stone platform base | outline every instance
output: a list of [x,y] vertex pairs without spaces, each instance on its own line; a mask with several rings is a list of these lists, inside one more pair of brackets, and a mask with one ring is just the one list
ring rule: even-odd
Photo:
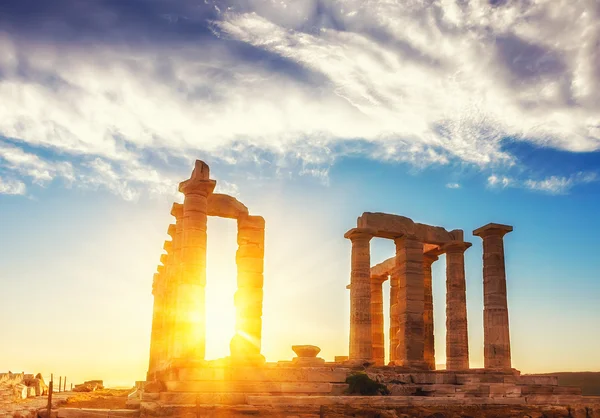
[[[322,413],[328,408],[332,411],[347,408],[372,408],[386,410],[409,407],[427,408],[435,406],[512,406],[524,408],[540,405],[587,405],[598,405],[598,415],[592,415],[600,418],[600,399],[583,398],[578,387],[559,387],[557,378],[553,376],[521,376],[518,371],[494,372],[487,370],[470,370],[462,372],[440,371],[416,372],[393,366],[360,368],[353,369],[341,364],[327,363],[320,367],[303,367],[286,363],[252,367],[200,367],[182,368],[167,375],[168,380],[146,384],[139,392],[140,416],[202,417],[207,416],[246,416],[250,414],[265,416],[329,416]],[[370,378],[384,384],[390,392],[390,396],[348,396],[346,378],[356,372],[366,373]]]

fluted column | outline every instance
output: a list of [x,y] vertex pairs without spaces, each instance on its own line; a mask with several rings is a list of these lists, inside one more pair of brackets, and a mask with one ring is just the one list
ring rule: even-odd
[[183,207],[183,230],[181,250],[181,268],[178,287],[177,308],[177,322],[174,349],[174,358],[185,361],[203,360],[205,356],[205,297],[206,275],[206,260],[208,195],[213,192],[216,182],[209,178],[209,168],[204,162],[197,160],[190,179],[180,183],[179,189],[185,196]]
[[173,203],[170,214],[176,218],[175,224],[170,224],[167,232],[172,238],[172,261],[170,265],[169,279],[169,283],[167,295],[168,316],[167,357],[167,362],[170,363],[176,358],[175,353],[176,339],[178,335],[178,304],[179,286],[181,282],[181,243],[183,235],[183,204]]
[[395,266],[390,273],[390,295],[389,318],[389,363],[393,365],[396,359],[396,354],[398,343],[398,336],[397,336],[399,324],[398,307],[398,290],[399,280],[397,268]]
[[512,226],[492,223],[475,230],[473,234],[483,239],[483,278],[484,300],[484,367],[490,369],[511,369],[511,357],[509,323],[507,300],[505,264],[503,236],[513,230]]
[[467,321],[466,292],[466,287],[464,263],[464,251],[472,245],[465,242],[453,242],[444,246],[447,264],[446,269],[447,278],[446,285],[446,366],[447,370],[469,370],[468,326]]
[[377,366],[382,366],[385,364],[384,329],[383,301],[383,292],[382,285],[385,280],[387,280],[387,276],[381,276],[377,277],[371,277],[371,309],[372,331],[372,354],[373,360]]
[[262,309],[263,299],[263,282],[265,219],[259,216],[244,216],[238,220],[238,249],[236,254],[237,270],[237,289],[234,299],[236,310],[236,333],[230,342],[231,357],[233,361],[260,363],[264,362],[264,358],[261,354]]
[[424,312],[423,316],[424,322],[424,358],[427,365],[430,370],[435,370],[435,351],[434,328],[433,303],[432,286],[432,263],[439,259],[437,255],[425,252],[423,260],[424,282]]
[[396,268],[398,272],[398,328],[397,337],[398,341],[395,364],[406,367],[418,369],[427,369],[424,359],[424,286],[423,263],[423,243],[411,236],[405,236],[395,239],[396,247]]
[[350,239],[352,243],[351,264],[350,307],[350,329],[349,360],[359,362],[368,362],[372,361],[372,328],[371,305],[370,262],[370,242],[372,235],[367,231],[356,228],[349,231],[345,234],[345,238]]
[[152,322],[150,343],[149,364],[147,375],[147,380],[153,380],[157,371],[157,367],[159,360],[160,351],[159,346],[159,337],[161,325],[163,304],[163,282],[163,275],[158,272],[153,275],[152,293],[154,297]]

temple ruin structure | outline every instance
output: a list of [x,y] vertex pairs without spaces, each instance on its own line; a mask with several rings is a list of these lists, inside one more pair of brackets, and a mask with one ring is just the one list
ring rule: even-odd
[[212,216],[235,219],[238,227],[237,239],[238,245],[235,261],[237,265],[237,290],[234,296],[236,312],[235,334],[230,342],[231,360],[235,362],[256,363],[265,362],[261,352],[264,239],[265,222],[262,217],[249,215],[248,208],[232,196],[213,193],[217,181],[210,179],[208,164],[197,160],[191,178],[179,184],[179,190],[184,196],[184,204],[174,203],[171,212],[176,222],[169,225],[167,232],[171,240],[164,243],[165,254],[160,257],[160,263],[154,276],[153,287],[154,302],[148,380],[158,376],[163,372],[182,366],[200,363],[205,360],[205,335],[206,325],[205,302],[207,233],[207,217]]
[[[350,296],[350,331],[349,360],[356,364],[372,362],[381,366],[385,361],[383,297],[382,284],[390,279],[389,346],[390,364],[414,369],[435,370],[432,282],[432,265],[442,253],[446,255],[446,370],[469,370],[469,356],[464,253],[472,244],[464,241],[464,231],[459,229],[448,231],[444,228],[417,223],[406,217],[392,214],[366,212],[358,218],[357,226],[344,234],[352,243]],[[511,370],[509,330],[504,261],[503,235],[513,230],[510,226],[492,223],[475,230],[473,234],[484,238],[484,344],[485,368]],[[376,237],[394,240],[397,255],[371,268],[370,241]]]
[[[558,386],[557,376],[523,375],[512,367],[507,300],[503,236],[512,230],[512,226],[490,223],[472,232],[483,240],[483,301],[484,368],[470,368],[466,296],[465,253],[472,245],[464,240],[464,231],[416,223],[404,216],[365,212],[358,218],[356,227],[344,234],[351,241],[349,353],[341,353],[331,362],[317,356],[321,349],[307,341],[289,341],[296,358],[267,363],[261,353],[265,221],[262,217],[250,215],[247,207],[231,196],[214,193],[215,180],[210,179],[208,165],[197,160],[191,177],[178,186],[184,197],[183,204],[174,203],[171,212],[175,220],[166,230],[171,239],[165,242],[153,283],[154,304],[149,365],[146,381],[137,383],[138,391],[129,397],[128,407],[140,407],[140,417],[264,416],[329,416],[327,408],[333,408],[333,414],[369,407],[369,415],[381,412],[381,416],[397,416],[384,411],[409,405],[427,407],[427,416],[437,407],[439,412],[449,405],[569,405],[582,402],[581,388]],[[231,340],[229,357],[207,361],[205,354],[205,309],[207,216],[218,216],[237,220],[237,290],[233,296],[236,313],[235,333]],[[436,370],[434,335],[432,283],[432,265],[444,253],[446,261],[446,369]],[[395,256],[377,265],[371,265],[370,243],[373,238],[392,239],[395,244]],[[362,392],[352,392],[351,378],[377,380],[381,396],[360,396]],[[383,283],[390,280],[390,312],[384,312]],[[389,330],[384,330],[384,316],[389,314]],[[384,346],[386,331],[390,335],[388,348]],[[597,404],[585,408],[600,408],[600,397]]]

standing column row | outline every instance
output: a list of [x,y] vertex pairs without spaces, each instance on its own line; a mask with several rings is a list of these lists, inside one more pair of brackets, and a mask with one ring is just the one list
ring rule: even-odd
[[236,317],[235,334],[231,341],[230,346],[232,360],[246,362],[264,362],[264,358],[260,353],[261,347],[263,289],[264,246],[265,220],[259,216],[246,216],[238,219],[238,234],[237,239],[239,247],[236,254],[237,272],[237,289],[234,299],[236,310]]

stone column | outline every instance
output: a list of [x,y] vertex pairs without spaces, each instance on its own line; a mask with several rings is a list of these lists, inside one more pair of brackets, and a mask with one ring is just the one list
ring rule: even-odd
[[418,369],[427,369],[424,359],[424,285],[423,262],[423,243],[411,236],[404,236],[395,239],[396,249],[396,268],[398,272],[398,324],[396,356],[395,365]]
[[469,243],[456,241],[445,245],[443,248],[446,253],[446,260],[447,264],[446,272],[447,276],[446,287],[446,370],[469,370],[468,326],[467,321],[466,294],[466,288],[464,262],[464,251],[472,245]]
[[197,160],[190,179],[180,183],[179,189],[185,196],[183,207],[183,230],[181,248],[181,268],[177,296],[177,323],[175,333],[174,356],[179,362],[198,361],[203,360],[205,356],[205,297],[206,275],[207,211],[207,198],[213,192],[216,182],[209,178],[209,168],[204,162]]
[[434,332],[433,298],[432,293],[432,263],[439,259],[437,255],[429,253],[425,253],[423,259],[424,283],[424,313],[423,317],[424,323],[424,358],[427,365],[430,370],[435,370],[435,355]]
[[387,280],[387,276],[380,276],[378,277],[371,277],[371,309],[372,331],[372,356],[376,366],[381,366],[385,365],[384,328],[383,301],[383,292],[382,285],[385,280]]
[[389,364],[395,364],[396,356],[396,352],[398,344],[398,340],[397,336],[399,324],[398,307],[398,290],[399,280],[397,268],[395,266],[390,273],[390,297],[389,320],[390,321],[389,328]]
[[183,205],[178,203],[173,203],[170,214],[175,217],[177,223],[169,225],[167,233],[172,237],[172,261],[170,265],[169,280],[169,285],[167,295],[168,300],[167,305],[169,310],[168,315],[168,325],[167,362],[170,363],[175,359],[175,350],[178,324],[177,321],[179,315],[177,309],[178,307],[177,300],[179,292],[179,286],[181,282],[181,244],[183,233]]
[[262,311],[263,297],[263,282],[265,219],[259,216],[245,216],[238,219],[238,249],[236,254],[237,270],[237,283],[238,287],[234,299],[236,310],[236,332],[230,343],[231,359],[236,362],[264,363],[264,358],[261,354]]
[[370,241],[373,235],[367,231],[356,228],[347,232],[344,237],[351,240],[352,244],[351,263],[350,308],[350,329],[349,360],[352,362],[368,362],[372,361],[372,337],[371,296],[370,271]]
[[488,369],[511,369],[511,360],[509,326],[506,285],[505,260],[504,255],[503,236],[513,230],[512,226],[492,223],[475,230],[473,234],[483,239],[483,278],[484,300],[484,367]]
[[154,297],[152,322],[149,359],[149,366],[146,379],[149,381],[154,380],[157,370],[157,366],[159,358],[159,337],[161,325],[162,309],[162,302],[163,289],[162,282],[163,278],[160,273],[155,273],[153,277],[152,292]]

